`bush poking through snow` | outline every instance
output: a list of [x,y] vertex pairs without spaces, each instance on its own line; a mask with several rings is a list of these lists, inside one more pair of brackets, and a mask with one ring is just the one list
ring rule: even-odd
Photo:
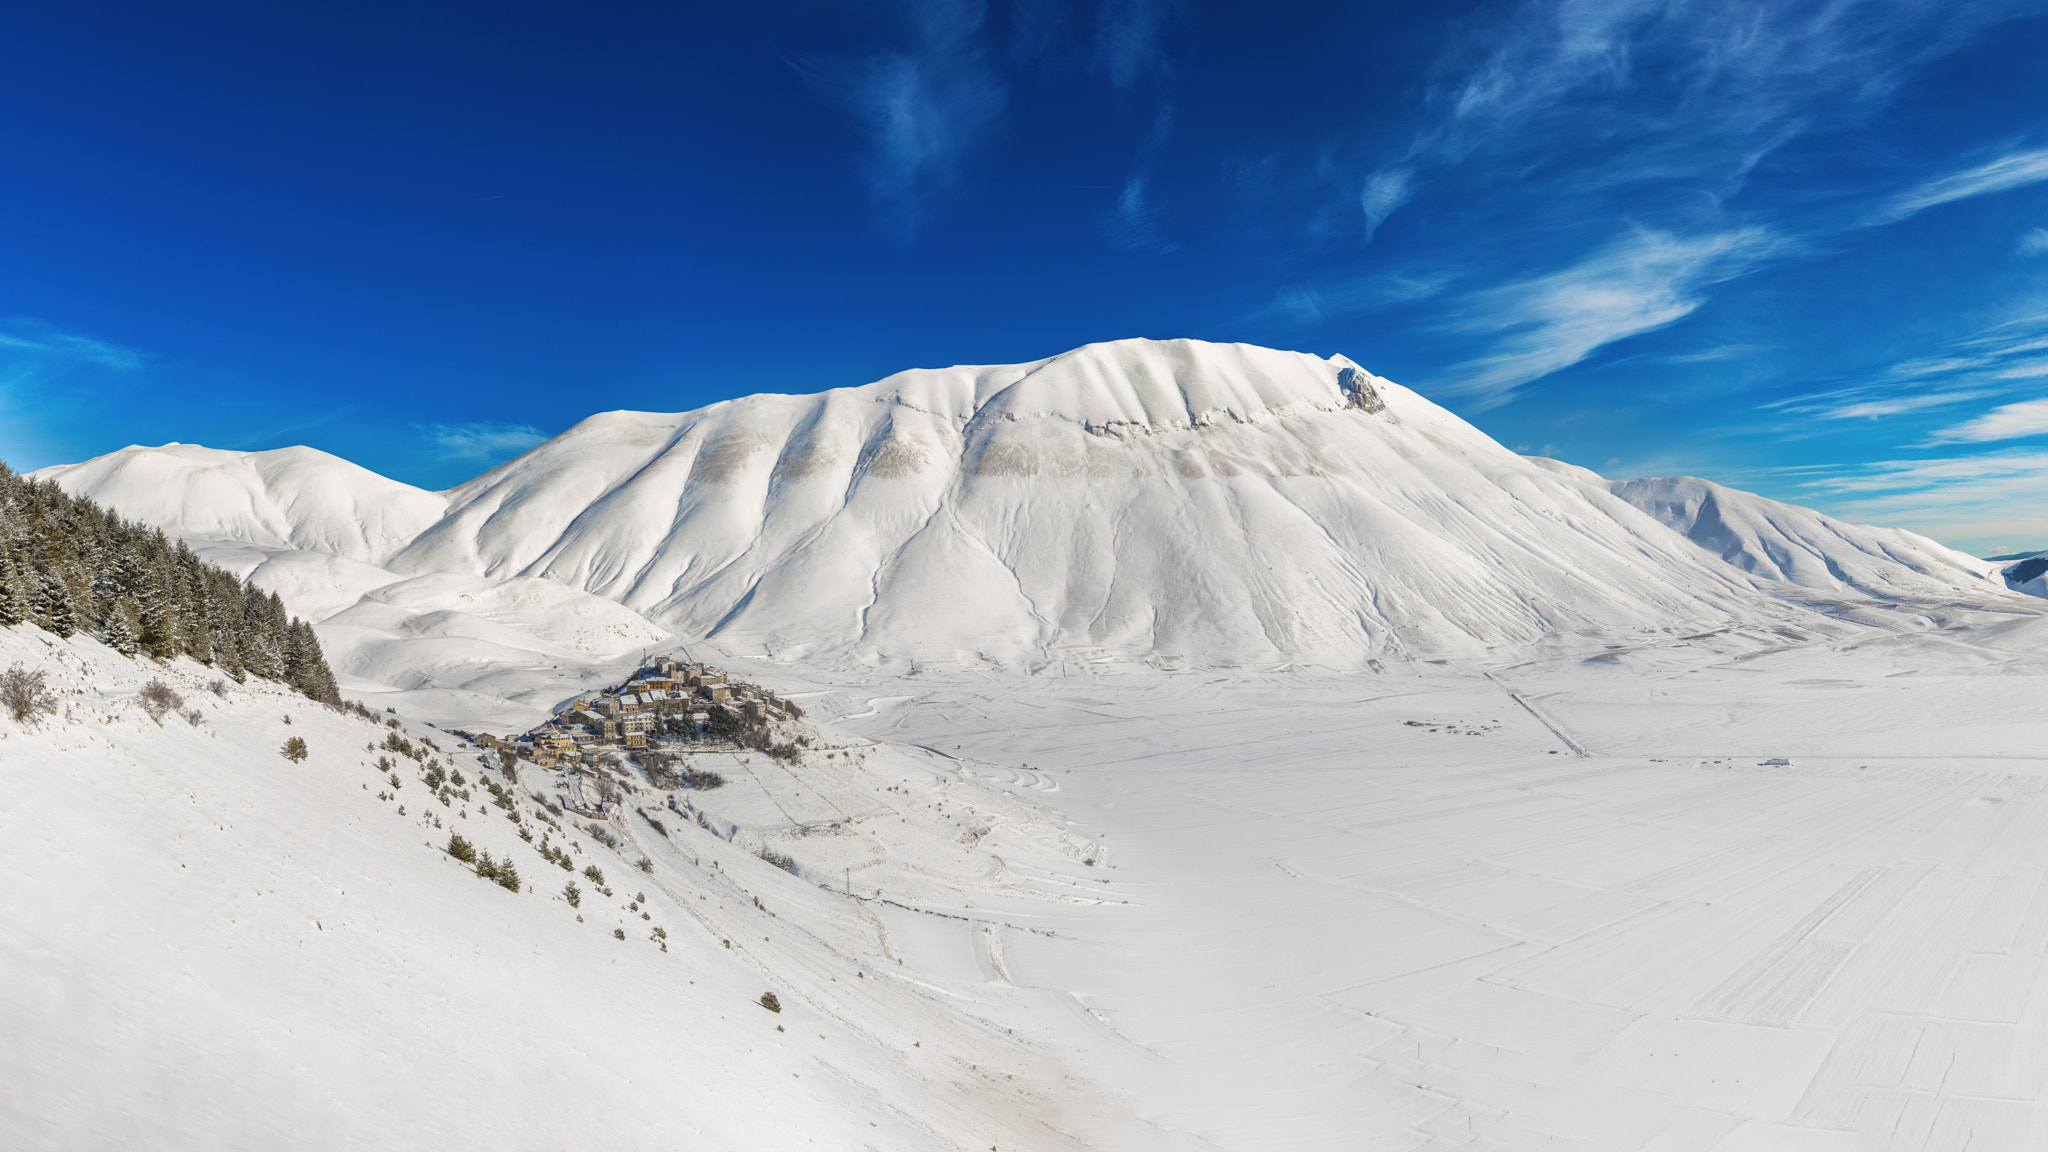
[[596,865],[587,866],[583,874],[594,884],[601,888],[605,883],[603,874]]
[[205,686],[219,698],[226,699],[228,692],[228,686],[227,681],[221,678],[215,678]]
[[160,724],[165,713],[182,708],[184,701],[182,696],[158,679],[152,678],[138,693],[138,700],[153,722]]
[[615,939],[624,940],[625,936],[623,929],[615,928],[612,933]]
[[447,849],[448,853],[455,858],[467,864],[473,864],[476,860],[476,852],[472,844],[459,834],[451,834]]
[[580,907],[581,891],[573,881],[566,883],[563,893],[564,898],[572,908]]
[[647,857],[643,855],[636,862],[636,867],[644,873],[651,873],[653,869],[653,862]]
[[47,686],[44,673],[39,670],[31,671],[17,662],[0,675],[0,707],[4,707],[15,721],[26,726],[35,724],[39,716],[56,712],[56,701]]
[[193,726],[198,726],[203,720],[203,714],[198,708],[193,708],[183,713],[184,718]]
[[772,991],[763,993],[759,1001],[762,1006],[772,1012],[780,1014],[781,1008],[780,1002],[776,995]]
[[281,753],[284,757],[296,763],[302,761],[307,758],[309,751],[306,741],[300,737],[294,736],[286,740],[282,746]]
[[511,860],[494,861],[488,851],[477,853],[476,864],[476,873],[480,878],[492,881],[516,893],[520,890],[520,879]]
[[608,848],[616,850],[621,844],[619,837],[609,827],[593,822],[587,825],[585,829],[591,837]]

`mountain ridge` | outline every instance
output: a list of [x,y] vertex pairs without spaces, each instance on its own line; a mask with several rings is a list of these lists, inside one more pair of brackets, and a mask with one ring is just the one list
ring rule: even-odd
[[[1566,465],[1517,456],[1453,414],[1345,358],[1188,340],[1098,343],[1028,363],[908,370],[869,384],[808,395],[755,394],[679,413],[599,412],[523,455],[440,494],[304,456],[298,468],[346,490],[321,500],[304,495],[315,484],[284,469],[268,504],[230,486],[242,506],[154,509],[170,532],[252,543],[309,540],[407,578],[447,572],[481,579],[540,578],[613,601],[678,634],[765,658],[1033,660],[1167,657],[1211,664],[1299,661],[1352,667],[1373,655],[1470,654],[1580,632],[1642,635],[1808,611],[1773,592],[1791,568],[1735,563],[1665,519],[1626,498],[1647,493]],[[1998,590],[1957,564],[1930,563],[1891,595]],[[1862,596],[1885,586],[1882,549],[1861,538],[1826,545],[1862,557],[1857,580],[1800,586]],[[45,473],[85,489],[120,489],[119,454]],[[331,524],[341,508],[385,496],[394,510],[356,535]],[[1798,536],[1810,545],[1840,523],[1800,509]],[[290,521],[303,499],[308,525]]]

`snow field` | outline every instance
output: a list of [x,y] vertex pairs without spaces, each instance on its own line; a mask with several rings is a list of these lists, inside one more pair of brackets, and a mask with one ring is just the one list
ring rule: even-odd
[[[27,627],[0,630],[0,661],[46,668],[63,708],[36,729],[0,726],[0,855],[11,881],[0,901],[1,1142],[17,1147],[520,1147],[933,1148],[1102,1146],[1069,1132],[1141,1129],[1112,1094],[1075,1074],[1024,998],[889,957],[889,924],[867,903],[830,892],[664,811],[665,837],[635,814],[617,823],[621,852],[547,825],[526,793],[549,783],[532,770],[513,792],[525,826],[572,849],[583,905],[573,910],[559,894],[569,874],[545,862],[483,793],[472,754],[436,757],[466,778],[472,800],[432,801],[415,762],[376,748],[391,730],[257,682],[209,693],[210,669],[127,660],[84,638],[63,641]],[[911,856],[889,915],[940,921],[911,901],[943,895],[954,871],[988,887],[988,856],[969,862],[954,839],[931,851],[916,834],[951,822],[932,815],[901,826],[889,848]],[[527,892],[483,882],[442,850],[451,830],[518,868]],[[153,675],[173,686],[202,717],[150,722],[133,695]],[[927,772],[915,789],[974,811],[973,786]],[[408,721],[405,736],[455,751],[449,734]],[[294,765],[278,749],[293,734],[308,741],[311,757]],[[610,897],[580,874],[589,862],[604,872]],[[991,811],[1021,813],[1019,802],[991,793]],[[783,1001],[779,1016],[754,1003],[768,989]],[[399,788],[375,767],[380,755],[396,762]]]
[[[874,713],[844,723],[877,738],[960,746],[971,762],[1025,764],[1060,786],[1046,798],[1114,849],[1122,904],[1062,909],[1054,934],[1005,935],[1005,971],[1016,984],[1076,994],[1124,1043],[1172,1068],[1171,1078],[1127,1081],[1136,1105],[1162,1126],[1222,1148],[2009,1149],[2038,1147],[2048,1075],[2048,754],[2015,737],[2044,720],[2038,664],[1986,650],[1984,671],[1897,674],[1896,651],[1814,643],[1728,655],[1709,642],[1660,652],[1667,676],[1632,675],[1605,661],[1557,660],[1481,676],[1448,667],[1434,676],[1187,675],[876,683]],[[1506,696],[1527,696],[1591,755],[1582,757]]]

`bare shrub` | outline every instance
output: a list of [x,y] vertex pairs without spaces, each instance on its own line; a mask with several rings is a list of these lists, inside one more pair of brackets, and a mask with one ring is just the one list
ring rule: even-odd
[[0,675],[0,707],[4,707],[16,722],[33,726],[42,715],[56,712],[57,704],[47,685],[44,672],[40,670],[31,671],[17,662]]
[[653,869],[653,863],[650,858],[643,856],[636,861],[636,867],[644,873],[651,873]]
[[226,680],[221,678],[215,678],[205,686],[218,697],[225,699],[228,693],[228,684]]
[[621,845],[621,840],[613,830],[606,826],[592,821],[585,827],[585,831],[594,839],[608,848],[616,850]]
[[184,718],[192,725],[196,727],[203,721],[203,713],[198,708],[193,708],[183,713]]
[[683,786],[683,778],[675,769],[677,758],[673,753],[658,749],[648,749],[636,752],[635,758],[645,771],[649,782],[657,789],[672,790]]
[[159,679],[153,678],[138,692],[138,700],[146,712],[154,722],[161,724],[164,714],[184,707],[184,698]]

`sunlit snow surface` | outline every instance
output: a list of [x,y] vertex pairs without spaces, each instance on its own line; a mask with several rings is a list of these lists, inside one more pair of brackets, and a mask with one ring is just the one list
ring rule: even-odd
[[[452,493],[420,493],[322,455],[141,447],[47,474],[179,536],[313,619],[349,695],[422,723],[510,732],[629,672],[648,651],[687,651],[803,704],[817,743],[798,761],[704,754],[727,788],[629,797],[618,854],[581,835],[578,861],[601,858],[617,897],[568,908],[557,875],[492,808],[461,817],[369,769],[382,730],[255,686],[213,696],[196,666],[155,669],[26,628],[0,629],[0,659],[51,668],[65,711],[34,732],[0,724],[0,1140],[28,1147],[506,1147],[996,1149],[2032,1149],[2046,1143],[2048,894],[2048,602],[2006,590],[1997,567],[1904,532],[1862,527],[1688,478],[1613,483],[1563,463],[1516,456],[1413,393],[1368,376],[1382,409],[1346,397],[1340,361],[1233,346],[1127,340],[1025,365],[915,372],[814,397],[752,397],[686,414],[608,413]],[[441,852],[450,825],[518,861],[532,893],[487,886]],[[160,673],[200,706],[201,723],[148,721],[133,696]],[[529,767],[518,790],[559,796],[564,779]],[[291,733],[315,749],[300,767],[277,755]]]
[[[735,784],[685,797],[705,827],[641,795],[669,835],[628,814],[623,856],[581,839],[620,899],[586,898],[582,924],[552,891],[564,878],[529,854],[516,857],[538,893],[505,894],[445,858],[420,806],[502,855],[523,850],[493,809],[457,821],[412,781],[387,803],[365,747],[380,731],[258,687],[215,700],[189,664],[167,675],[205,714],[152,726],[131,699],[146,670],[81,639],[56,647],[33,629],[0,630],[0,655],[61,668],[67,715],[33,733],[5,730],[0,933],[3,1131],[23,1147],[253,1147],[462,1145],[752,1148],[1200,1148],[2025,1149],[2039,1146],[2048,1001],[2048,754],[2042,753],[2046,619],[2022,599],[2023,612],[1946,614],[1943,631],[1844,641],[1742,629],[1583,659],[1356,675],[1068,670],[1062,675],[923,673],[862,683],[789,669],[776,682],[825,720],[819,751],[796,765],[708,756]],[[641,888],[672,937],[661,954],[620,901]],[[302,767],[275,752],[295,732],[316,749]],[[754,858],[763,845],[798,862],[793,876]],[[785,1001],[779,1018],[750,1004],[766,988]],[[528,771],[521,790],[557,790],[553,774]]]
[[[879,736],[933,743],[1017,780],[1105,841],[1129,904],[1068,912],[1056,939],[1006,931],[1001,940],[1012,980],[1077,992],[1120,1043],[1160,1072],[1132,1089],[1148,1115],[1221,1148],[1301,1148],[2018,1149],[2041,1146],[2048,944],[2048,699],[2040,617],[1982,621],[2009,646],[1992,650],[1922,637],[1845,647],[1739,634],[1592,663],[1531,664],[1482,677],[1451,668],[1416,677],[1182,676],[884,686],[877,712],[845,723]],[[1536,713],[1592,753],[1581,758]]]

